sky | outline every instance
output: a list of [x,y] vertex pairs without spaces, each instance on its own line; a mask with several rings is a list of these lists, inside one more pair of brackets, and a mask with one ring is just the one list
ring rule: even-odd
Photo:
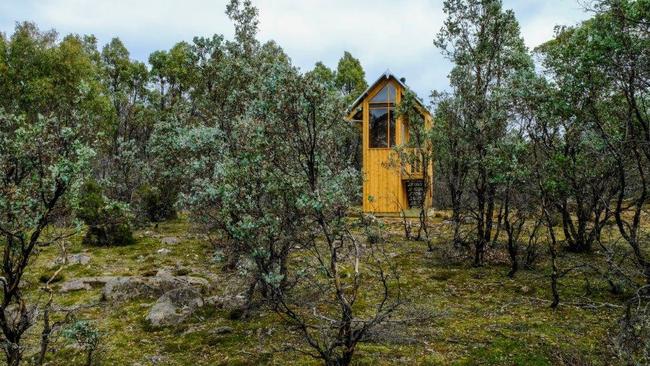
[[[252,0],[259,11],[259,37],[262,41],[275,40],[291,58],[294,64],[304,71],[309,71],[318,60],[334,69],[344,51],[349,51],[362,62],[368,83],[373,83],[387,68],[399,77],[405,77],[409,86],[426,101],[432,90],[445,90],[449,88],[447,78],[451,65],[433,44],[433,38],[441,27],[444,17],[441,0]],[[18,21],[33,21],[43,30],[55,29],[62,35],[73,33],[95,35],[101,47],[113,37],[120,37],[131,53],[131,57],[146,62],[150,53],[156,50],[171,48],[178,41],[191,41],[194,36],[209,36],[222,33],[230,39],[234,32],[232,24],[224,13],[227,0],[0,0],[0,32],[10,35]],[[504,7],[515,11],[527,47],[532,48],[551,38],[556,25],[573,25],[589,17],[583,10],[578,0],[504,0]]]

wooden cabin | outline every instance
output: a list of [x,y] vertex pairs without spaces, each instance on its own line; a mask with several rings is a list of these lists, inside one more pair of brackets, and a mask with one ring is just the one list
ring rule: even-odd
[[[419,213],[415,202],[422,202],[421,196],[426,195],[425,206],[431,207],[433,182],[424,185],[422,167],[415,169],[399,163],[395,147],[408,141],[409,133],[407,123],[393,116],[395,107],[399,103],[407,87],[404,79],[399,79],[387,70],[349,107],[348,119],[359,126],[362,139],[363,212],[385,215],[396,215],[403,213],[410,215]],[[426,124],[431,125],[433,116],[418,98],[418,110],[422,115]],[[433,181],[433,168],[428,166],[429,178]]]

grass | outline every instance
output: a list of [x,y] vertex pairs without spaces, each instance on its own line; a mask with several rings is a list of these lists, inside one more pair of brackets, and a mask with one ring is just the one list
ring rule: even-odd
[[[396,327],[379,341],[360,344],[355,360],[356,365],[420,364],[426,365],[552,365],[570,359],[593,365],[612,364],[608,338],[622,309],[613,307],[585,307],[566,303],[555,310],[548,308],[550,298],[546,265],[542,263],[539,271],[520,271],[514,280],[506,277],[508,269],[503,261],[496,260],[482,268],[446,263],[438,249],[443,247],[446,239],[440,237],[434,252],[428,252],[424,243],[403,240],[399,219],[387,219],[388,245],[399,268],[409,311],[427,315],[428,321]],[[232,320],[226,310],[205,308],[180,327],[150,329],[143,321],[153,300],[143,300],[114,304],[99,301],[101,289],[56,294],[55,301],[62,306],[77,304],[94,304],[79,313],[78,318],[93,320],[102,334],[101,361],[107,365],[155,364],[174,365],[246,365],[255,364],[286,365],[319,364],[309,357],[286,350],[287,343],[298,342],[276,314],[259,310],[246,320]],[[177,274],[210,277],[216,286],[216,291],[227,284],[232,275],[222,271],[221,264],[212,261],[213,248],[200,233],[194,233],[186,219],[178,219],[140,230],[136,234],[136,244],[127,247],[93,248],[81,246],[79,235],[71,239],[69,253],[86,252],[93,258],[88,265],[73,265],[61,272],[64,280],[85,276],[112,275],[150,275],[162,267],[174,268]],[[561,299],[572,302],[588,301],[621,304],[621,300],[608,293],[606,285],[594,279],[591,294],[586,299],[583,278],[576,274],[562,278]],[[52,264],[58,253],[57,247],[47,247],[39,254],[27,273],[27,293],[32,301],[43,300],[41,295],[42,277],[54,273]],[[82,352],[58,338],[54,346],[59,351],[49,356],[50,365],[82,365],[85,358]],[[40,329],[38,324],[29,330],[25,341],[28,360],[36,351]],[[173,235],[181,239],[179,244],[163,245],[159,239]],[[565,254],[561,262],[569,264],[582,259],[578,255]],[[231,333],[217,334],[211,331],[224,325],[233,329]],[[163,247],[172,251],[164,256],[156,252]],[[433,219],[440,225],[443,217]],[[408,316],[405,310],[397,316]]]

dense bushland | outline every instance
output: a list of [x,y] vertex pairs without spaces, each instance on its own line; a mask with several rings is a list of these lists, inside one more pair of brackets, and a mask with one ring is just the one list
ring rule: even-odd
[[[380,220],[368,215],[355,220],[349,216],[360,197],[360,161],[358,132],[344,120],[346,108],[367,86],[361,63],[346,51],[335,71],[318,62],[309,73],[296,68],[278,43],[257,40],[258,13],[250,1],[231,0],[226,10],[235,27],[234,40],[220,35],[200,37],[151,54],[147,64],[132,59],[125,45],[116,37],[99,50],[95,37],[70,35],[60,39],[54,31],[40,31],[34,23],[19,23],[11,36],[0,35],[0,235],[3,250],[0,325],[7,364],[18,365],[24,357],[23,335],[38,321],[44,322],[39,363],[43,363],[53,328],[48,317],[55,310],[49,275],[42,289],[46,301],[25,296],[20,284],[39,250],[57,243],[65,249],[65,240],[82,229],[86,244],[108,246],[133,243],[132,228],[171,219],[186,211],[195,226],[225,258],[229,270],[238,271],[246,281],[245,302],[239,312],[245,322],[256,312],[275,312],[304,343],[296,349],[329,365],[350,365],[359,343],[403,320],[390,319],[409,306]],[[650,162],[650,114],[648,110],[650,78],[650,2],[643,0],[599,0],[592,5],[593,18],[578,25],[557,27],[555,37],[532,51],[525,47],[514,12],[504,9],[500,0],[446,0],[443,7],[447,18],[433,42],[453,64],[449,91],[433,92],[434,123],[429,127],[420,116],[414,94],[407,90],[397,112],[409,125],[411,140],[395,149],[401,164],[434,164],[436,202],[447,204],[451,233],[445,255],[477,267],[492,266],[491,254],[505,253],[510,266],[504,275],[514,279],[522,268],[547,277],[553,309],[570,300],[559,297],[564,278],[576,270],[608,282],[610,292],[627,300],[610,346],[622,363],[647,363],[650,346],[647,308],[650,267],[646,216]],[[444,235],[430,227],[430,212],[421,209],[416,228],[404,217],[405,239],[425,243],[430,252]],[[80,341],[77,334],[90,333],[89,364],[99,340],[83,321],[69,324],[65,335]],[[595,250],[604,256],[606,265],[594,259]],[[566,263],[564,253],[571,252],[572,263]]]

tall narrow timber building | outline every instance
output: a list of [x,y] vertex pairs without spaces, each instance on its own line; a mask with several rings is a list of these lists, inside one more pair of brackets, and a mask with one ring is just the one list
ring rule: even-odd
[[[433,181],[423,184],[424,175],[421,168],[406,167],[399,163],[395,147],[408,141],[409,135],[408,123],[399,118],[395,118],[395,108],[400,102],[407,87],[403,80],[398,79],[387,70],[349,107],[348,120],[358,124],[362,135],[363,208],[363,212],[389,215],[412,210],[420,200],[413,198],[425,196],[425,206],[431,206]],[[432,117],[429,111],[418,99],[418,110],[427,125],[431,127]],[[433,168],[427,167],[429,179],[433,180]]]

